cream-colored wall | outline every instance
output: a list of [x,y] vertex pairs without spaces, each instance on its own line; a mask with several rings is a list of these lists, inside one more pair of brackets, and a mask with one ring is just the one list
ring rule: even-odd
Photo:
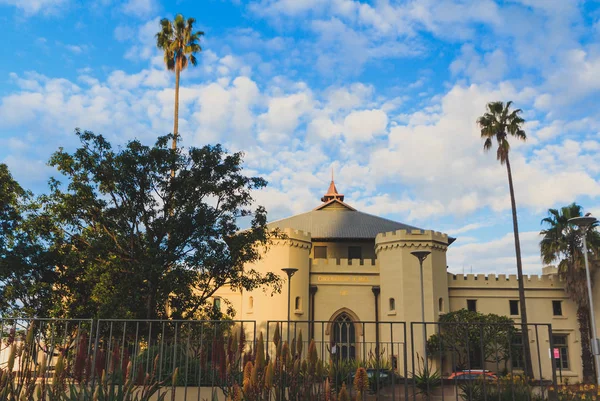
[[[363,242],[334,242],[312,241],[310,234],[286,229],[287,238],[272,245],[261,260],[250,267],[262,272],[276,272],[287,280],[281,269],[288,266],[299,269],[292,279],[291,300],[291,319],[297,331],[302,330],[305,341],[309,341],[310,299],[310,285],[318,287],[315,297],[315,321],[330,321],[342,311],[348,312],[356,321],[357,355],[361,356],[373,348],[366,344],[375,340],[375,324],[362,324],[375,321],[375,299],[372,288],[380,287],[378,300],[381,347],[388,347],[388,353],[401,357],[402,347],[406,347],[409,356],[407,370],[411,370],[411,322],[421,322],[421,286],[418,260],[410,253],[415,250],[428,250],[432,252],[424,262],[425,321],[434,323],[439,317],[439,299],[442,298],[445,312],[466,308],[466,299],[476,299],[478,311],[508,316],[519,322],[519,317],[509,315],[509,299],[518,300],[516,277],[503,275],[493,276],[476,275],[456,276],[446,273],[447,235],[435,231],[403,230],[378,235],[373,244],[373,260],[366,258],[362,264],[347,260],[347,246],[352,245],[368,246]],[[568,298],[555,273],[538,277],[528,277],[525,281],[529,323],[551,323],[555,333],[568,334],[570,370],[563,372],[563,376],[576,380],[581,379],[580,342],[575,306]],[[287,317],[287,282],[284,281],[281,294],[265,294],[262,289],[242,294],[222,289],[217,295],[231,300],[237,311],[236,319],[257,321],[257,330],[267,334],[266,321],[285,321]],[[540,326],[536,335],[535,329],[530,329],[530,336],[534,369],[539,372],[538,355],[542,368],[542,375],[549,378],[552,374],[547,329]],[[324,348],[331,339],[327,324],[315,324],[315,340]],[[326,245],[334,258],[328,259],[312,259],[312,248],[316,245]],[[422,353],[423,346],[420,334],[421,325],[413,325],[415,352]],[[563,300],[563,317],[553,317],[552,300]],[[396,311],[389,311],[389,298],[395,298]],[[301,297],[301,308],[295,311],[294,302],[296,296]],[[596,286],[595,293],[596,305],[600,299],[600,286]],[[249,310],[249,297],[253,297],[253,309]],[[406,322],[407,338],[404,338],[403,322]],[[600,322],[600,307],[596,307],[597,317]],[[433,326],[428,326],[428,335],[433,334]],[[370,254],[363,250],[364,258]],[[546,268],[545,273],[554,273]]]
[[[397,314],[384,316],[386,321],[407,322],[407,337],[410,337],[411,327],[410,322],[422,322],[421,293],[422,287],[424,295],[424,314],[426,323],[437,321],[437,301],[439,297],[447,298],[447,282],[445,278],[446,264],[445,252],[447,248],[448,238],[445,234],[431,231],[411,230],[413,231],[400,230],[381,234],[376,237],[376,251],[380,268],[381,282],[381,298],[385,308],[390,297],[395,297]],[[422,332],[426,327],[417,324],[412,326],[413,338],[406,342],[408,354],[412,354],[411,344],[414,345],[414,352],[423,355],[424,346]],[[421,284],[419,260],[410,253],[417,250],[426,250],[432,252],[423,262],[423,287]],[[410,359],[408,369],[412,370],[411,363]],[[443,280],[438,277],[442,274]]]
[[[567,297],[562,284],[554,274],[546,276],[529,276],[524,280],[529,324],[539,323],[537,330],[533,326],[529,326],[530,348],[532,352],[532,361],[535,374],[538,378],[541,364],[541,377],[552,378],[552,362],[549,355],[550,346],[547,324],[551,325],[553,334],[568,334],[568,345],[570,369],[562,372],[563,378],[568,378],[571,382],[580,380],[582,376],[580,358],[581,352],[580,341],[575,304]],[[510,316],[509,300],[518,300],[518,282],[515,275],[488,275],[456,275],[448,274],[448,284],[451,310],[457,310],[467,308],[467,299],[477,299],[477,311],[483,313],[492,313],[510,317],[518,323],[522,322],[520,316]],[[553,316],[552,300],[561,300],[563,316]]]

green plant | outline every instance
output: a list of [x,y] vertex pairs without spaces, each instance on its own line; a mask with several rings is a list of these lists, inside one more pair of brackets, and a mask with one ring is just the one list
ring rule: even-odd
[[436,389],[441,385],[441,376],[438,370],[432,371],[431,363],[417,354],[417,370],[412,374],[418,393],[422,395],[425,400],[430,400],[433,392]]
[[465,401],[483,401],[487,400],[510,401],[530,401],[536,398],[530,381],[519,375],[510,375],[510,374],[493,381],[487,381],[483,377],[477,380],[467,381],[459,385],[461,392],[461,398]]
[[[154,368],[151,374],[146,374],[141,385],[136,384],[134,377],[132,363],[129,363],[124,380],[121,379],[118,374],[112,375],[103,374],[102,378],[91,386],[84,384],[77,384],[73,383],[69,385],[69,391],[64,391],[64,386],[57,400],[64,401],[78,401],[83,400],[106,401],[149,401],[151,398],[156,401],[164,401],[167,394],[166,391],[154,397],[160,388],[165,385],[166,380],[162,382],[156,381],[156,375],[158,360],[158,356],[154,361]],[[176,369],[169,378],[172,383],[177,383],[178,370]]]

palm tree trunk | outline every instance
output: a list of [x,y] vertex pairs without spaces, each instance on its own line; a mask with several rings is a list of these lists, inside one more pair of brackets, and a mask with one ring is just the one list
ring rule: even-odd
[[577,316],[581,340],[581,355],[583,371],[583,379],[584,383],[594,383],[595,381],[593,356],[591,350],[590,336],[591,330],[589,309],[583,305],[578,305]]
[[525,363],[525,375],[529,377],[533,377],[532,361],[531,357],[530,344],[528,330],[528,321],[527,317],[523,275],[521,254],[516,204],[511,169],[508,154],[506,157],[506,162],[512,211],[513,225],[515,245],[518,283],[519,300],[521,319],[521,328],[523,340],[523,347]]
[[[179,103],[179,97],[180,75],[180,69],[178,64],[176,61],[175,75],[176,74],[175,89],[175,93],[174,116],[174,124],[172,145],[172,149],[176,151],[177,145],[178,135],[178,125]],[[175,173],[175,169],[173,167],[171,170],[171,177],[174,177]]]
[[172,149],[175,150],[177,146],[178,134],[178,125],[179,103],[179,98],[180,76],[180,70],[177,66],[176,71],[175,94],[174,120],[174,127],[173,134]]

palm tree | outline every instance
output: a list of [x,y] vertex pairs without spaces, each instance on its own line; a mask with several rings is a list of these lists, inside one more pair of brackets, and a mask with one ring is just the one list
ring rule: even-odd
[[198,65],[195,54],[202,50],[199,44],[200,38],[204,33],[200,31],[193,32],[193,24],[197,21],[193,18],[184,19],[183,15],[177,14],[173,22],[165,18],[160,21],[161,29],[156,35],[157,43],[157,48],[164,50],[164,61],[168,70],[175,72],[175,95],[174,124],[172,145],[172,149],[176,149],[179,132],[178,131],[179,97],[180,74],[190,63],[194,66]]
[[522,109],[511,110],[512,101],[505,103],[498,101],[488,103],[486,113],[477,119],[477,123],[481,130],[481,137],[485,139],[484,144],[484,151],[489,151],[493,145],[493,140],[495,138],[498,146],[496,154],[501,165],[506,165],[507,170],[512,212],[517,270],[519,299],[524,349],[525,375],[533,374],[532,367],[527,317],[520,245],[516,203],[509,157],[510,147],[508,136],[512,136],[522,141],[526,141],[526,135],[522,127],[525,121],[521,116]]
[[[581,237],[577,227],[568,222],[569,219],[582,216],[582,207],[574,203],[559,209],[549,209],[547,217],[540,222],[547,227],[539,233],[544,237],[540,243],[541,258],[544,264],[550,264],[557,263],[558,273],[565,286],[565,290],[569,296],[577,305],[577,317],[580,333],[583,370],[583,377],[585,382],[594,382],[594,365],[590,339],[592,332],[590,321],[590,314],[584,258]],[[599,224],[595,223],[587,233],[588,248],[593,255],[597,256],[600,245],[600,233],[594,229]]]

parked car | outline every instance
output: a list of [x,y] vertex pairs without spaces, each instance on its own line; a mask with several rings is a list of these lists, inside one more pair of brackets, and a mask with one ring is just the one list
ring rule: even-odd
[[[389,385],[393,384],[400,384],[404,378],[396,372],[389,369],[379,369],[379,374],[377,374],[377,369],[373,368],[367,368],[366,370],[369,383],[370,391],[373,392],[377,390],[377,384],[376,379],[379,383],[379,389]],[[355,372],[350,374],[350,380],[353,381],[355,376]]]
[[451,380],[461,381],[472,380],[476,380],[483,379],[492,381],[497,379],[497,375],[491,371],[485,370],[463,370],[458,372],[454,372],[446,379]]

